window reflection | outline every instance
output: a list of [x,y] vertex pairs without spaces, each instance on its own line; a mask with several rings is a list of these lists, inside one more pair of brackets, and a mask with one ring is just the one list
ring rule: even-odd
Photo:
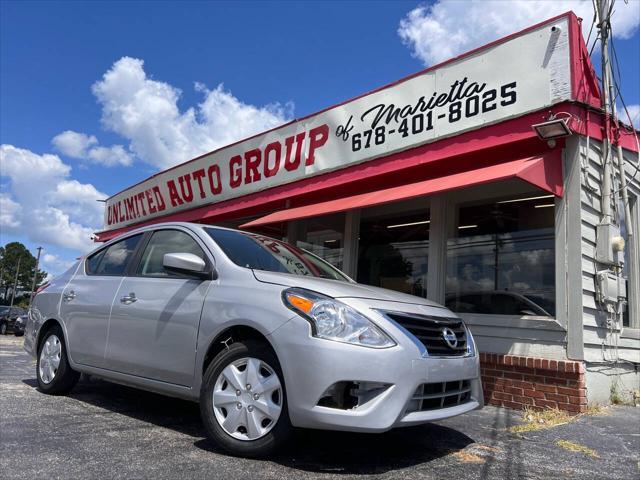
[[306,233],[302,234],[302,239],[298,240],[296,244],[298,247],[309,251],[328,262],[339,269],[343,268],[344,233],[345,223],[345,214],[341,213],[317,218],[313,218],[306,220]]
[[142,234],[132,236],[114,244],[107,248],[104,255],[96,255],[101,257],[99,264],[94,272],[98,275],[123,275],[128,262],[136,248],[137,244],[141,238]]
[[357,282],[426,297],[429,236],[429,212],[425,210],[409,214],[366,217],[364,211],[360,226],[360,236],[358,248],[358,261]]
[[555,269],[553,196],[532,195],[526,198],[510,199],[489,204],[466,206],[459,207],[455,235],[448,240],[446,295],[446,305],[454,311],[461,313],[555,316]]
[[171,253],[188,253],[193,254],[204,260],[206,259],[205,254],[194,239],[187,233],[177,230],[161,230],[154,232],[144,251],[136,272],[138,275],[149,276],[178,276],[174,273],[164,268],[164,255]]

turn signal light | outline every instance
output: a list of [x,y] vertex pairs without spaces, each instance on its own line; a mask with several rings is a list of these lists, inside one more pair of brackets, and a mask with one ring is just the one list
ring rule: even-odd
[[291,305],[308,314],[311,310],[314,304],[314,302],[308,299],[295,295],[291,293],[286,293],[287,299]]

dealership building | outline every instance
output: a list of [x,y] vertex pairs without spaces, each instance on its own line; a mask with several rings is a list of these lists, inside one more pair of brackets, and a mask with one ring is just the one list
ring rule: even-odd
[[[480,352],[485,401],[508,407],[556,407],[573,412],[585,411],[588,403],[607,403],[614,398],[628,398],[640,388],[640,181],[637,132],[602,113],[602,93],[581,33],[580,19],[569,12],[358,97],[175,166],[107,199],[104,230],[95,235],[102,242],[137,227],[167,221],[185,221],[228,226],[284,239],[323,257],[359,282],[421,296],[444,304],[467,322]],[[626,178],[629,208],[624,208],[621,171]],[[615,145],[609,156],[606,142]]]

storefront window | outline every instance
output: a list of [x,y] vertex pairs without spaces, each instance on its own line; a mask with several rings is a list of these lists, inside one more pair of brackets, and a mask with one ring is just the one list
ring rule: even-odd
[[358,259],[357,282],[390,289],[424,297],[426,293],[429,237],[429,211],[423,208],[420,212],[368,216],[363,211],[360,227],[360,236],[358,246]]
[[462,205],[458,209],[454,235],[448,241],[446,292],[446,305],[455,312],[464,313],[515,315],[555,316],[554,200],[552,196],[542,195],[530,195],[526,197],[476,205]]
[[303,233],[297,242],[297,246],[313,253],[331,264],[337,268],[342,270],[343,266],[345,214],[341,213],[317,218],[313,218],[305,220]]

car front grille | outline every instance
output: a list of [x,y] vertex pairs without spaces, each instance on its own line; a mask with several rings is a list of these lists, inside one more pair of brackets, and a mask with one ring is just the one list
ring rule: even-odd
[[471,384],[470,380],[455,381],[432,383],[426,383],[419,386],[416,390],[407,409],[409,412],[434,410],[447,408],[467,403],[471,400]]
[[[467,336],[465,327],[461,319],[453,318],[435,317],[392,312],[385,312],[386,316],[393,320],[407,330],[413,335],[426,347],[427,351],[430,356],[461,356],[466,354],[467,350]],[[444,333],[450,331],[456,335],[456,342],[446,342]]]

